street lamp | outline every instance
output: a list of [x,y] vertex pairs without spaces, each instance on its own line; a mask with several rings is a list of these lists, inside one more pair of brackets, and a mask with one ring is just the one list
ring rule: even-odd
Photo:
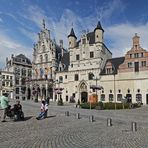
[[113,66],[112,64],[113,68],[113,72],[112,73],[114,77],[114,97],[115,107],[115,111],[116,109],[116,91],[115,78],[115,73],[116,75],[115,70],[114,64]]
[[59,98],[60,94],[62,94],[62,90],[65,88],[61,88],[60,85],[61,81],[57,80],[54,82],[58,84],[58,87],[54,89],[55,91],[57,95],[58,93],[58,102],[59,102],[61,98]]
[[[103,87],[97,84],[98,79],[99,80],[96,76],[96,78],[93,79],[96,80],[96,84],[97,85],[90,85],[90,89],[92,89],[94,91],[92,92],[96,91],[96,102],[98,97],[97,94],[97,90],[99,90],[103,89]],[[90,110],[91,108],[91,102],[94,100],[90,100]]]

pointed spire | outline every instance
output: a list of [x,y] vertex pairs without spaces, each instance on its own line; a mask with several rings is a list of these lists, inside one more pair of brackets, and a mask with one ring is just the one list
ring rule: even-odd
[[77,38],[74,32],[74,29],[72,27],[70,34],[67,36],[70,37],[71,36],[76,38],[77,40]]
[[101,25],[100,21],[98,21],[98,23],[94,31],[98,29],[102,30],[104,33],[104,30]]
[[42,26],[43,24],[43,29],[45,29],[45,20],[43,18]]

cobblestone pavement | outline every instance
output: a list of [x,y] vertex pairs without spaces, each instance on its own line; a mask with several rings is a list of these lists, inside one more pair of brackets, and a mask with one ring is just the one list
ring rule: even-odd
[[[40,110],[40,103],[36,103],[29,101],[22,102],[23,108],[25,115],[25,121],[14,122],[7,118],[7,122],[4,123],[0,122],[0,148],[148,148],[148,105],[141,108],[130,110],[118,110],[114,111],[100,110],[85,110],[76,108],[72,105],[67,104],[64,106],[58,106],[57,107],[55,103],[51,103],[49,106],[48,118],[39,121],[35,118],[38,114]],[[137,132],[131,132],[131,121],[137,122]],[[113,126],[107,128],[107,118],[112,118]],[[89,115],[93,115],[95,119],[95,122],[89,122]],[[75,114],[80,113],[81,118],[76,120]],[[70,111],[70,116],[65,116],[66,111]]]

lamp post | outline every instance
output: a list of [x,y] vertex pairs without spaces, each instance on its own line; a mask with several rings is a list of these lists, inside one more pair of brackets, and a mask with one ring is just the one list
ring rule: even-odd
[[58,102],[59,102],[61,98],[59,97],[61,93],[62,95],[62,90],[65,88],[61,88],[60,85],[61,81],[56,80],[55,83],[59,84],[58,85],[57,89],[56,87],[55,90],[57,95],[58,93]]
[[99,79],[97,77],[93,77],[93,78],[96,82],[96,87],[94,87],[94,88],[96,92],[96,99],[97,97],[97,93],[98,87],[97,86],[98,84],[97,83]]
[[115,109],[116,111],[116,90],[115,77],[116,71],[114,70],[116,70],[114,65],[112,65],[113,67],[113,72],[112,72],[114,79],[113,77],[114,81],[113,79],[114,83],[114,97]]
[[116,91],[115,78],[115,73],[114,75],[114,97],[115,101],[114,99],[115,103],[115,111],[116,109]]

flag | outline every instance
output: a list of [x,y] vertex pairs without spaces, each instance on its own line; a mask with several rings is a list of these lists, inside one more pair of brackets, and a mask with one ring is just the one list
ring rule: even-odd
[[36,75],[37,77],[38,75],[38,69],[35,69]]
[[44,71],[41,67],[40,69],[40,77],[42,77],[44,73]]
[[49,69],[50,68],[45,68],[45,75],[48,75]]

